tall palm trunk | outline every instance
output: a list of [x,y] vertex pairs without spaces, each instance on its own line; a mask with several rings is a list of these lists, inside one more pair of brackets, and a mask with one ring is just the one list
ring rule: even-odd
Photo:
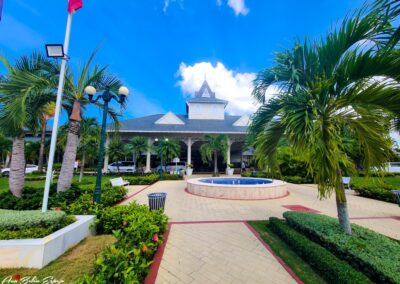
[[217,151],[214,151],[214,174],[217,175],[218,175],[218,171],[217,158]]
[[83,152],[82,157],[81,166],[80,170],[79,183],[81,183],[83,178],[84,171],[85,159],[85,152]]
[[10,169],[9,182],[9,187],[12,194],[17,197],[22,197],[23,190],[25,177],[25,166],[24,139],[24,135],[17,137],[13,137],[12,156]]
[[42,172],[43,170],[44,153],[45,145],[46,132],[47,120],[45,116],[43,116],[41,126],[42,126],[41,133],[40,147],[39,156],[38,167],[38,171]]
[[[343,185],[343,183],[338,191],[339,192],[335,192],[336,204],[337,206],[338,218],[341,229],[347,234],[350,235],[352,234],[351,224],[350,223],[347,205],[347,199],[345,194],[345,190]],[[340,172],[338,172],[340,182],[342,180],[342,176]]]
[[65,149],[60,173],[57,185],[57,192],[64,191],[68,190],[71,185],[73,176],[74,168],[79,140],[80,124],[81,119],[80,110],[80,102],[76,100],[74,103],[72,112],[70,117],[69,124],[69,128],[67,137],[67,141]]

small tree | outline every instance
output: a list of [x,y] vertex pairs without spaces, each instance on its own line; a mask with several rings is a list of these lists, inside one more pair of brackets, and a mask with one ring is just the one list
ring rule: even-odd
[[[110,142],[107,149],[108,155],[112,162],[113,161],[118,161],[122,159],[126,156],[126,148],[125,146],[119,138],[113,138]],[[119,173],[119,166],[117,166],[118,171]]]
[[81,122],[80,136],[80,140],[78,150],[78,154],[81,158],[81,166],[80,170],[79,183],[82,181],[84,170],[85,163],[88,157],[98,154],[98,142],[100,138],[100,128],[95,118],[84,118]]
[[127,149],[128,152],[132,153],[134,157],[134,161],[137,168],[137,169],[141,168],[141,161],[140,156],[141,158],[142,154],[148,151],[149,147],[148,143],[146,138],[142,136],[136,136],[131,139],[126,145]]
[[223,134],[215,135],[208,134],[204,136],[204,140],[206,140],[205,144],[201,145],[200,150],[202,159],[204,163],[214,160],[214,175],[217,176],[218,174],[218,167],[217,162],[218,158],[218,154],[222,154],[225,162],[228,148],[228,140],[227,136]]
[[169,140],[164,140],[162,143],[160,142],[156,144],[155,149],[158,157],[161,157],[161,152],[163,157],[166,160],[171,160],[175,158],[180,156],[181,147],[180,146],[179,142],[175,139],[167,139]]

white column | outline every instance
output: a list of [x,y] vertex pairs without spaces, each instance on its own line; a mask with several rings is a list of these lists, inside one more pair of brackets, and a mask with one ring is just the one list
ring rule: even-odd
[[151,138],[148,138],[148,149],[146,155],[146,164],[145,173],[147,173],[151,172],[151,148],[150,150],[151,146]]
[[192,142],[191,137],[188,137],[187,142],[187,164],[192,164],[191,161],[191,150]]
[[227,156],[227,164],[228,166],[231,162],[231,142],[229,138],[228,137],[228,141]]
[[109,159],[108,150],[109,143],[110,141],[108,137],[106,139],[105,148],[105,152],[103,168],[103,172],[105,172],[105,174],[108,170]]
[[7,154],[4,166],[7,168],[8,167],[9,167],[10,160],[11,158],[9,154]]

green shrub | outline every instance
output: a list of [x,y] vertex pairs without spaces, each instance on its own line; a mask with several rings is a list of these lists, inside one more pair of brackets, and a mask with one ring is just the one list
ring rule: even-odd
[[91,275],[85,275],[78,283],[142,283],[149,270],[154,254],[158,247],[162,242],[162,235],[166,229],[167,221],[167,217],[160,211],[150,211],[147,206],[130,203],[132,204],[113,207],[109,207],[98,212],[97,227],[98,232],[108,233],[113,232],[117,239],[117,243],[104,251],[104,252],[96,261],[94,273]]
[[165,173],[163,176],[164,178],[164,180],[182,180],[183,178],[183,176],[182,175],[174,174]]
[[283,180],[290,183],[300,184],[309,183],[313,183],[313,179],[311,177],[305,176],[307,177],[293,176],[283,176],[282,179]]
[[138,176],[134,176],[124,177],[124,179],[128,181],[130,184],[131,185],[149,185],[154,183],[158,181],[159,179],[159,175],[157,174],[150,174],[152,175]]
[[381,183],[383,184],[368,184],[365,182],[351,182],[351,188],[356,191],[359,195],[365,197],[384,201],[389,202],[396,203],[395,199],[392,192],[390,191],[396,189],[392,186],[387,184]]
[[357,225],[352,225],[353,235],[348,235],[343,233],[337,220],[328,216],[311,213],[297,212],[285,212],[283,215],[290,226],[303,233],[313,240],[325,247],[340,258],[346,260],[357,269],[361,270],[373,280],[380,283],[400,283],[400,243],[383,235]]
[[[43,193],[43,189],[39,188],[25,187],[24,190],[23,196],[20,198],[13,196],[10,191],[0,191],[0,208],[4,209],[21,210],[33,210],[40,209],[42,205]],[[66,191],[57,193],[55,185],[51,186],[49,197],[49,208],[56,207],[60,207],[67,210],[67,207],[79,200],[80,196],[86,194],[85,201],[89,196],[93,196],[94,188],[94,184],[85,184],[81,185],[77,184],[72,184],[71,188]],[[123,187],[112,187],[108,181],[102,184],[102,193],[101,200],[103,205],[108,206],[114,205],[125,197],[127,190]],[[82,206],[87,206],[87,204],[83,204]]]
[[330,252],[321,246],[315,243],[300,233],[288,226],[283,220],[279,220],[276,218],[270,218],[270,222],[269,225],[273,232],[281,238],[285,242],[303,259],[329,283],[349,283],[351,278],[351,283],[373,283],[363,274],[355,269],[345,261],[338,258]]
[[11,239],[34,238],[41,238],[50,234],[72,223],[76,220],[74,216],[67,216],[65,212],[59,211],[48,211],[44,213],[43,212],[36,210],[18,211],[10,210],[0,210],[0,239]]

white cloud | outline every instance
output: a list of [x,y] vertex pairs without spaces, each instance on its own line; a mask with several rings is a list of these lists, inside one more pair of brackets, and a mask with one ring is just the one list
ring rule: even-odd
[[253,87],[252,83],[256,76],[256,73],[242,73],[227,69],[220,61],[214,66],[209,62],[202,62],[192,65],[187,65],[181,62],[178,73],[181,78],[178,84],[186,97],[193,94],[200,89],[204,79],[207,79],[211,89],[215,92],[217,98],[224,99],[229,101],[226,110],[229,114],[241,115],[241,114],[254,112],[257,108],[251,95]]
[[180,9],[184,10],[183,9],[183,0],[164,0],[163,12],[166,13],[171,3],[176,2],[179,4]]
[[240,15],[241,14],[244,16],[248,14],[249,13],[249,9],[247,8],[245,4],[245,0],[228,0],[228,6],[230,6],[234,11],[236,16]]

